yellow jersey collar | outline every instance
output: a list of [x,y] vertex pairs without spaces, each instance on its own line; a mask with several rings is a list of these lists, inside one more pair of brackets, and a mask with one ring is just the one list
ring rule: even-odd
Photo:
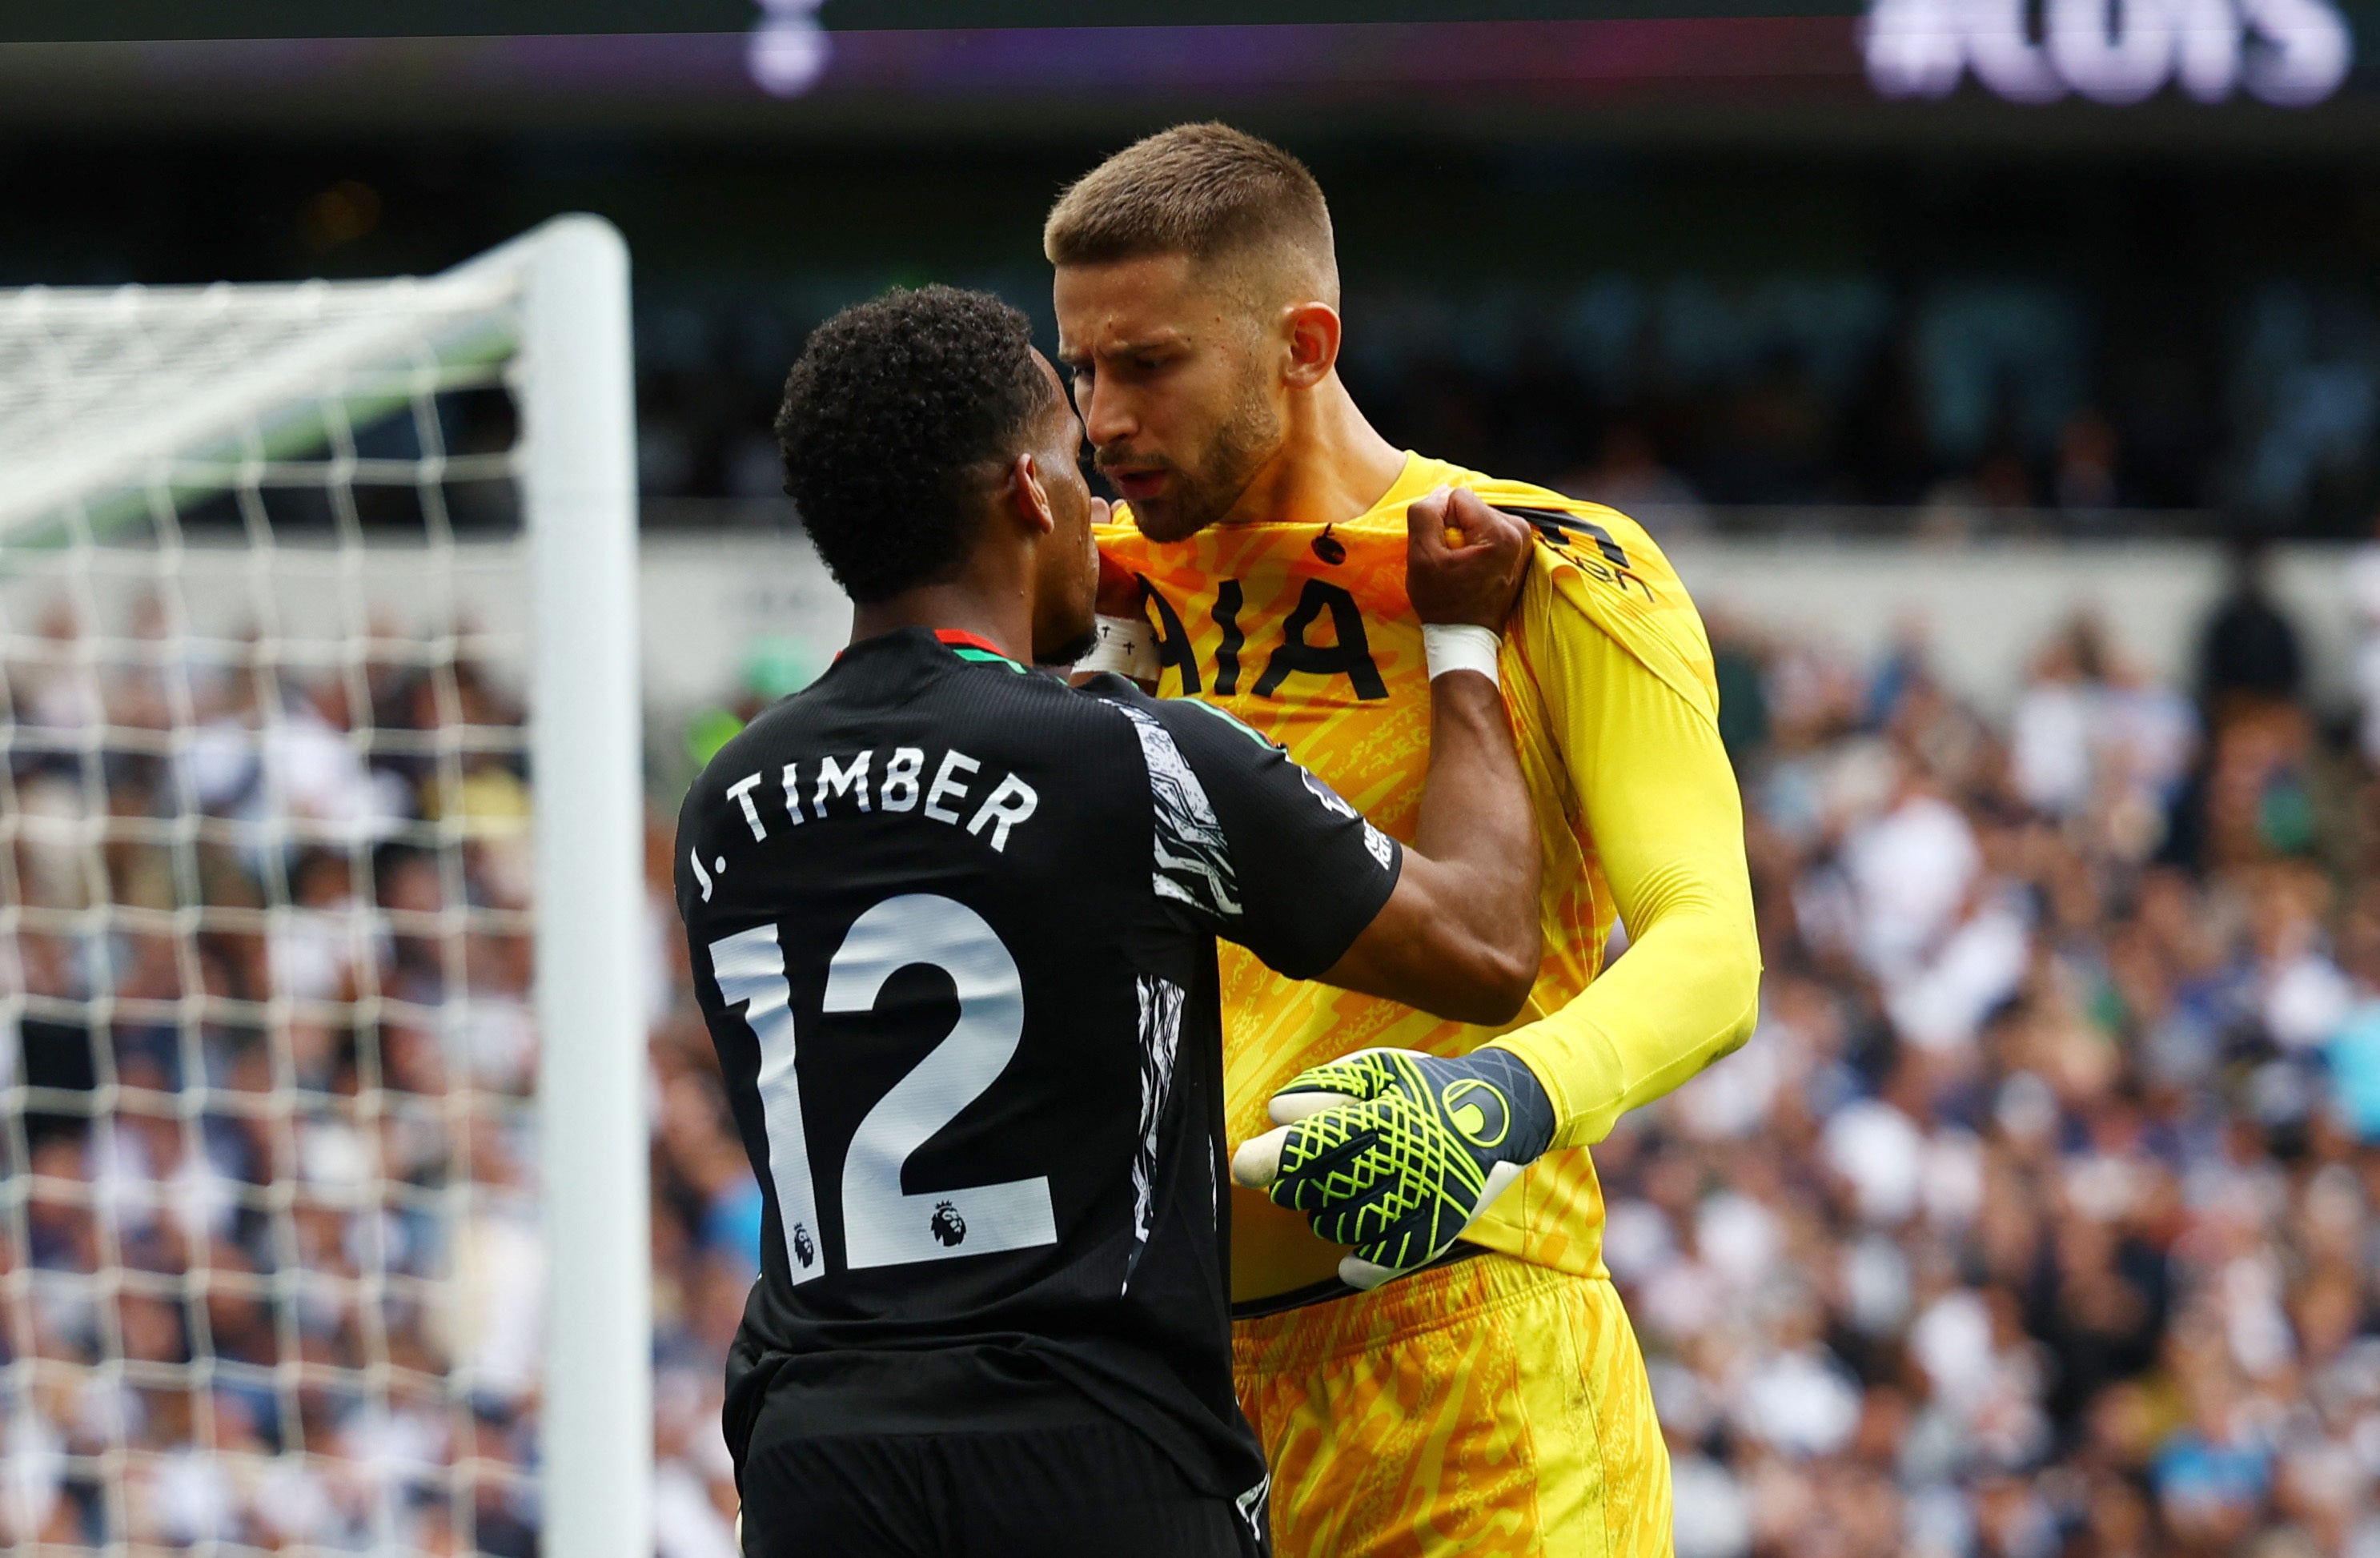
[[1352,523],[1362,524],[1392,516],[1402,528],[1405,508],[1440,484],[1448,484],[1463,471],[1447,461],[1428,458],[1408,449],[1402,468],[1388,491]]

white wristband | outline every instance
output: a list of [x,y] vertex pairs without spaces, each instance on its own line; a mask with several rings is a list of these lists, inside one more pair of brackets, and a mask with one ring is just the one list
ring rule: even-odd
[[1085,673],[1112,672],[1138,681],[1152,682],[1160,678],[1161,667],[1156,634],[1144,618],[1099,615],[1095,620],[1096,640],[1093,648],[1073,669]]
[[1467,670],[1481,673],[1493,684],[1500,686],[1498,671],[1500,636],[1486,627],[1465,624],[1424,624],[1423,634],[1427,673],[1432,680],[1451,671]]

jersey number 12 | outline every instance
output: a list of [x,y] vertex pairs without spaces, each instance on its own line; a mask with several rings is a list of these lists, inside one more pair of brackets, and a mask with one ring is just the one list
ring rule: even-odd
[[[919,963],[944,970],[955,987],[961,1014],[951,1033],[870,1108],[851,1138],[841,1177],[845,1267],[853,1270],[1026,1248],[1057,1242],[1047,1177],[910,1194],[902,1189],[903,1164],[1001,1076],[1020,1043],[1023,1022],[1022,985],[1014,958],[988,923],[971,908],[939,895],[905,895],[881,901],[855,920],[830,964],[821,1009],[826,1015],[871,1011],[891,975]],[[723,1004],[739,1006],[759,1046],[759,1090],[792,1283],[800,1284],[825,1272],[795,1062],[796,1033],[777,925],[764,924],[711,943],[709,950]]]

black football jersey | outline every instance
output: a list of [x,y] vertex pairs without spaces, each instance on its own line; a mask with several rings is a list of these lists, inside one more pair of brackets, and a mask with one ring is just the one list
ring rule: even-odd
[[676,889],[700,1001],[766,1206],[762,1265],[730,1364],[728,1438],[739,1459],[764,1397],[820,1434],[995,1428],[1074,1402],[1143,1430],[1205,1491],[1242,1497],[1261,1483],[1263,1458],[1231,1392],[1220,1028],[1214,937],[1234,939],[1284,974],[1310,978],[1334,964],[1388,899],[1402,862],[1396,844],[1253,730],[1196,700],[1154,700],[1118,677],[1073,688],[961,635],[905,629],[854,644],[813,687],[771,707],[717,755],[686,798],[676,845]]

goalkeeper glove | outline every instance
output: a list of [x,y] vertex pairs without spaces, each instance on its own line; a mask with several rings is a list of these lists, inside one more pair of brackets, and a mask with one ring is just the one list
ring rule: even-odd
[[1451,1060],[1404,1049],[1364,1050],[1298,1075],[1273,1095],[1269,1111],[1279,1128],[1244,1142],[1232,1158],[1232,1177],[1248,1189],[1266,1189],[1276,1205],[1307,1213],[1315,1232],[1326,1240],[1356,1248],[1339,1263],[1342,1281],[1365,1291],[1421,1268],[1439,1257],[1549,1143],[1555,1124],[1551,1100],[1524,1062],[1508,1052],[1488,1047]]

